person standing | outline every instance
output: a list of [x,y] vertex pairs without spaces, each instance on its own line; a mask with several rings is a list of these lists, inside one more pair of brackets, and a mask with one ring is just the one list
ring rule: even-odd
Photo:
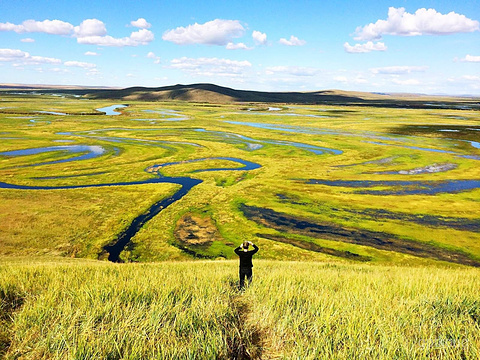
[[[252,259],[253,255],[257,253],[259,249],[256,245],[249,241],[245,241],[233,251],[239,256],[240,263],[239,264],[239,274],[240,280],[239,287],[243,290],[245,286],[245,278],[247,278],[249,285],[252,281],[252,266],[253,268]],[[253,248],[253,250],[249,250],[250,244]]]

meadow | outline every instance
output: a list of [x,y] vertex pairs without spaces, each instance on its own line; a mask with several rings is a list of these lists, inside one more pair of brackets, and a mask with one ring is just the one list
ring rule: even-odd
[[[480,308],[475,286],[480,264],[480,142],[480,116],[478,110],[465,108],[419,109],[329,105],[226,104],[132,101],[125,103],[69,96],[1,94],[0,101],[0,296],[2,305],[0,352],[6,358],[106,358],[111,359],[172,358],[222,358],[347,359],[478,358]],[[255,283],[242,294],[236,290],[236,259],[233,249],[244,240],[254,241],[261,249],[255,260]],[[107,261],[112,246],[134,226],[115,264]],[[126,104],[117,115],[105,115],[95,110],[115,104]]]
[[55,259],[18,259],[0,265],[0,283],[2,306],[0,350],[7,359],[307,359],[478,359],[480,346],[478,285],[479,270],[471,268],[404,267],[332,262],[287,262],[268,260],[254,260],[254,282],[244,293],[236,291],[237,263],[233,261],[160,262],[155,264],[116,264],[78,259],[59,261]]

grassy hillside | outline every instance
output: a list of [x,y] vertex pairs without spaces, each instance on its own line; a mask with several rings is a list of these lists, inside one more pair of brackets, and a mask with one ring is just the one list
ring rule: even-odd
[[254,284],[243,293],[236,291],[237,263],[229,261],[115,265],[109,263],[78,261],[32,261],[28,259],[0,263],[0,299],[1,303],[0,352],[7,359],[77,359],[82,358],[123,359],[414,359],[478,359],[480,355],[480,307],[476,283],[480,274],[478,269],[462,269],[352,265],[337,263],[287,262],[254,260]]
[[102,91],[97,90],[86,96],[93,99],[105,99],[129,101],[135,100],[150,101],[167,101],[175,100],[195,102],[220,103],[247,102],[296,104],[322,104],[392,107],[425,108],[466,107],[471,106],[478,109],[478,99],[418,95],[412,94],[386,94],[333,90],[329,90],[306,92],[265,92],[233,89],[212,84],[197,84],[183,85],[177,85],[155,88],[135,87]]

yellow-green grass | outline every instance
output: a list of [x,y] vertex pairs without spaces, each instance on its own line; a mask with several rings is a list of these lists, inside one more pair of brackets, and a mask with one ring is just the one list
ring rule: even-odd
[[0,265],[0,287],[1,313],[0,350],[6,359],[69,359],[92,358],[128,359],[230,359],[243,353],[257,359],[476,359],[480,356],[480,308],[477,285],[479,270],[470,268],[375,266],[331,262],[301,262],[254,260],[254,282],[245,292],[237,292],[237,261],[164,262],[155,264],[115,264],[77,259],[46,258],[34,260],[30,258],[2,257]]
[[[453,154],[421,151],[407,146],[449,151],[467,155],[480,155],[480,151],[466,142],[456,141],[454,132],[427,131],[429,126],[441,124],[446,130],[450,127],[477,127],[480,122],[478,111],[462,110],[418,110],[309,105],[305,106],[279,106],[283,110],[250,112],[243,110],[257,104],[193,104],[185,102],[152,102],[130,101],[120,116],[68,115],[35,115],[34,119],[12,113],[30,113],[40,110],[78,114],[116,102],[45,96],[18,96],[1,93],[1,105],[12,114],[0,113],[0,152],[62,144],[54,141],[72,141],[64,144],[102,145],[106,150],[106,154],[95,159],[38,166],[23,166],[44,161],[64,159],[72,155],[46,153],[24,157],[0,157],[0,181],[31,186],[54,186],[100,184],[139,181],[155,176],[143,171],[154,164],[212,157],[235,157],[258,163],[263,167],[249,172],[239,171],[191,172],[208,168],[238,166],[232,162],[217,160],[178,164],[162,168],[162,174],[169,176],[187,176],[203,180],[184,197],[164,210],[145,225],[132,240],[131,246],[120,256],[127,261],[146,261],[189,258],[188,254],[179,250],[174,231],[178,220],[189,212],[207,214],[217,227],[224,242],[203,250],[202,256],[234,258],[233,247],[245,239],[259,242],[268,249],[261,254],[263,258],[284,259],[286,251],[292,260],[332,260],[332,255],[317,253],[257,236],[257,234],[277,234],[277,231],[247,219],[240,209],[241,204],[262,207],[315,222],[329,222],[342,226],[381,232],[454,251],[462,251],[476,259],[480,258],[479,230],[459,229],[404,220],[410,216],[427,216],[474,220],[479,218],[479,190],[431,195],[398,195],[382,196],[357,193],[355,189],[305,184],[308,179],[343,180],[425,180],[480,179],[478,160],[457,157]],[[145,211],[155,202],[173,193],[178,186],[169,184],[44,191],[0,190],[1,235],[0,254],[51,254],[95,258],[134,217]],[[333,248],[370,256],[373,262],[418,264],[435,263],[435,259],[428,259],[324,239],[300,237],[305,240]],[[291,146],[264,143],[262,148],[250,152],[232,133],[259,140],[291,141],[342,150],[342,155],[319,155]],[[457,167],[447,172],[415,175],[381,174],[436,164],[452,163]],[[297,133],[281,130],[269,130],[225,122],[229,120],[303,127],[314,131]],[[175,110],[189,119],[182,121],[167,121],[165,115],[142,111]],[[387,210],[394,218],[378,218],[364,213]],[[386,158],[392,159],[383,163],[368,163]],[[417,126],[427,127],[420,135]],[[153,119],[153,123],[136,119]],[[204,129],[211,132],[199,132],[195,129]],[[221,132],[230,137],[222,139]]]

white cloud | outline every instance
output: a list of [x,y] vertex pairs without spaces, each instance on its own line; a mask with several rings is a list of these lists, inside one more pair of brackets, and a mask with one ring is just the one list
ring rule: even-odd
[[252,66],[250,62],[246,61],[240,61],[227,59],[211,58],[191,58],[183,57],[181,58],[173,59],[169,67],[174,69],[178,69],[189,73],[193,75],[224,76],[240,76],[248,68]]
[[273,67],[267,67],[266,70],[266,74],[269,75],[280,74],[284,75],[305,76],[313,76],[319,73],[320,71],[319,69],[315,68],[306,67],[290,66],[275,66]]
[[61,35],[70,35],[74,28],[72,24],[63,21],[57,20],[47,20],[41,21],[29,20],[25,20],[22,24],[16,25],[8,22],[6,23],[0,23],[0,31],[13,31],[19,33],[27,33],[38,32],[50,34]]
[[351,45],[347,42],[344,43],[344,48],[346,52],[351,53],[367,53],[373,51],[383,51],[387,50],[387,48],[384,43],[380,42],[374,43],[371,41],[366,42],[368,43]]
[[28,53],[21,50],[15,49],[0,49],[0,62],[15,62],[14,66],[15,65],[26,65],[49,64],[57,64],[62,63],[60,59],[38,56],[33,56]]
[[154,35],[150,30],[142,29],[136,32],[132,32],[129,37],[117,38],[108,35],[104,36],[91,36],[81,37],[77,38],[77,42],[81,44],[85,44],[116,47],[131,46],[146,45],[154,40]]
[[89,51],[88,51],[84,53],[84,55],[89,56],[98,56],[99,54],[95,52]]
[[392,82],[399,85],[419,85],[420,83],[420,81],[416,79],[408,79],[404,80],[398,79],[392,79]]
[[335,79],[333,80],[340,82],[346,83],[348,82],[348,78],[345,76],[338,76],[333,78]]
[[161,63],[160,62],[160,57],[156,56],[155,53],[151,52],[150,51],[147,55],[147,58],[152,59],[154,59],[154,63],[157,64]]
[[104,23],[97,19],[86,19],[78,26],[74,27],[74,32],[75,36],[79,38],[93,36],[103,36],[107,34],[107,31]]
[[147,22],[144,18],[140,18],[138,19],[130,22],[131,26],[137,27],[142,29],[146,29],[151,27],[151,24]]
[[306,44],[306,41],[298,39],[298,38],[292,35],[289,40],[282,38],[279,41],[279,43],[284,45],[291,46],[302,46]]
[[[145,45],[154,40],[154,34],[150,31],[143,28],[135,32],[132,32],[129,37],[115,38],[107,34],[106,26],[103,22],[97,19],[86,19],[78,26],[73,26],[72,24],[58,20],[45,20],[41,22],[32,20],[26,20],[21,24],[17,25],[10,23],[0,23],[0,31],[14,31],[18,33],[40,32],[45,33],[59,35],[68,35],[76,37],[78,43],[105,46],[118,46],[116,47]],[[149,23],[143,22],[141,18],[134,22],[138,25],[146,25]]]
[[243,36],[245,30],[238,20],[226,20],[216,19],[202,24],[195,23],[186,27],[179,27],[175,29],[166,31],[162,37],[163,40],[170,41],[180,45],[193,44],[198,44],[217,45],[224,46],[231,42],[233,38],[237,38]]
[[459,61],[466,62],[480,62],[480,56],[478,56],[466,55],[465,58],[464,58]]
[[236,43],[230,42],[226,45],[226,49],[229,50],[234,50],[241,49],[246,50],[250,50],[252,49],[243,43]]
[[465,75],[461,77],[463,79],[468,81],[472,81],[479,82],[480,84],[480,76],[470,75]]
[[333,78],[334,81],[339,82],[346,84],[365,84],[369,82],[361,75],[357,75],[354,77],[349,78],[346,76],[337,76]]
[[428,68],[428,66],[392,66],[388,67],[376,68],[371,68],[370,71],[375,74],[383,74],[396,75],[409,74],[413,72],[425,72]]
[[381,20],[356,29],[356,35],[355,40],[379,40],[384,35],[414,36],[423,35],[442,35],[467,32],[471,32],[480,30],[480,22],[472,20],[463,15],[452,12],[446,14],[442,14],[433,9],[427,9],[423,8],[419,9],[413,14],[407,13],[403,7],[398,8],[390,7],[387,20]]
[[256,45],[263,45],[267,44],[267,37],[266,33],[261,33],[260,31],[256,31],[256,30],[252,32],[252,37]]
[[21,39],[20,41],[26,43],[31,43],[35,42],[35,40],[31,38],[23,38],[25,39]]
[[85,69],[91,69],[96,67],[96,64],[84,62],[74,61],[67,61],[63,63],[65,64],[63,65],[70,67],[79,67]]

